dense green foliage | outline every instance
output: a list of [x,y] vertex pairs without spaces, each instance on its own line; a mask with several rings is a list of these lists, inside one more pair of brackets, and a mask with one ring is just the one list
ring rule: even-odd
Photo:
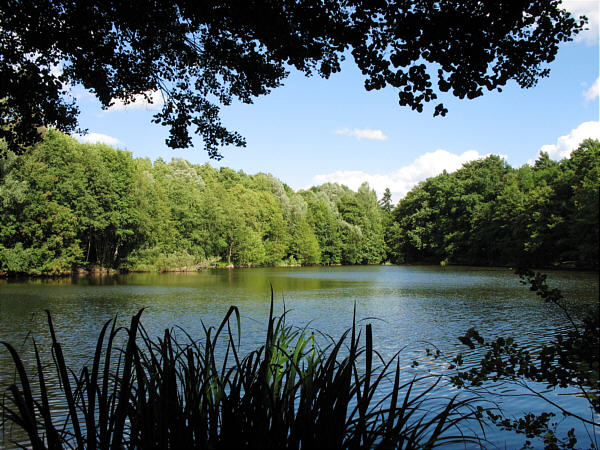
[[543,152],[533,166],[525,165],[517,169],[512,168],[497,155],[465,164],[460,170],[430,178],[416,186],[399,204],[393,212],[393,222],[387,234],[387,243],[390,248],[390,257],[393,262],[430,261],[436,263],[444,261],[459,264],[548,266],[552,264],[568,262],[579,267],[598,267],[598,197],[600,166],[600,141],[587,139],[567,158],[556,163]]
[[578,267],[598,267],[598,197],[600,162],[600,141],[586,140],[569,158],[556,163],[543,153],[534,165],[514,169],[496,155],[468,163],[456,172],[442,174],[419,184],[393,209],[389,189],[378,203],[375,192],[365,183],[355,192],[344,186],[330,183],[297,192],[268,174],[249,175],[226,168],[216,169],[206,165],[194,165],[180,159],[169,162],[133,158],[130,153],[103,145],[84,144],[51,129],[44,140],[19,157],[9,152],[0,161],[0,273],[56,274],[93,266],[129,270],[190,270],[218,263],[238,265],[377,264],[383,262],[447,262],[456,264],[545,266],[565,262]]
[[248,175],[225,168],[218,170],[206,165],[193,165],[183,160],[174,160],[168,163],[160,159],[152,163],[146,159],[134,159],[130,153],[103,145],[82,144],[67,136],[51,130],[43,141],[21,156],[10,155],[0,161],[0,271],[11,273],[49,274],[70,272],[73,268],[97,266],[134,270],[191,269],[219,261],[233,265],[332,264],[380,263],[384,259],[382,217],[375,193],[365,184],[356,193],[340,185],[325,185],[297,193],[269,174]]

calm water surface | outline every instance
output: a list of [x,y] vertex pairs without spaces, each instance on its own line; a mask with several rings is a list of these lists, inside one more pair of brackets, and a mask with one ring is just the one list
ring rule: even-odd
[[[52,312],[59,341],[63,344],[69,361],[75,368],[89,362],[99,330],[105,321],[117,315],[122,325],[141,308],[146,308],[142,322],[150,334],[158,335],[166,328],[181,326],[193,336],[202,337],[202,325],[218,325],[231,305],[238,305],[242,315],[243,345],[250,350],[263,342],[272,286],[278,314],[289,309],[288,321],[297,326],[309,325],[336,338],[351,325],[354,305],[358,316],[373,325],[375,345],[379,352],[389,357],[402,347],[401,361],[408,366],[414,359],[423,357],[425,348],[434,345],[449,359],[459,351],[465,351],[457,339],[470,327],[476,327],[484,337],[514,336],[518,342],[534,348],[567,325],[564,316],[558,311],[540,301],[520,283],[511,270],[467,267],[401,266],[356,266],[352,267],[282,268],[215,270],[185,274],[133,274],[92,278],[49,280],[0,280],[0,339],[11,343],[31,359],[30,345],[24,342],[30,332],[42,344],[48,341],[45,308]],[[556,271],[549,274],[550,284],[560,288],[576,310],[597,305],[599,284],[597,273],[565,272]],[[516,413],[547,409],[527,397],[510,397],[510,409]],[[0,354],[0,386],[3,390],[14,376],[8,353],[3,350]],[[501,448],[523,442],[493,430],[488,437]],[[568,405],[581,409],[582,403],[570,396]]]

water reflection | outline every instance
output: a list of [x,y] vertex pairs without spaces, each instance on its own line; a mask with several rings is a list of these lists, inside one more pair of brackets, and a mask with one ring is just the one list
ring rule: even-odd
[[[238,269],[234,270],[210,270],[198,273],[108,275],[67,279],[21,280],[0,280],[0,338],[22,350],[28,364],[33,364],[31,346],[22,344],[30,331],[43,349],[49,348],[45,309],[52,311],[59,342],[63,343],[68,361],[76,368],[87,362],[95,347],[96,338],[104,322],[117,315],[122,325],[141,308],[146,308],[142,322],[151,335],[158,335],[167,327],[182,326],[193,336],[202,336],[202,324],[218,326],[230,305],[237,305],[242,313],[243,347],[249,350],[263,342],[271,292],[273,287],[277,312],[282,313],[284,306],[290,311],[288,319],[297,326],[309,325],[332,336],[339,336],[351,325],[354,304],[359,318],[372,317],[375,346],[386,359],[404,346],[401,359],[408,367],[413,359],[422,358],[425,346],[435,346],[450,357],[458,351],[464,351],[457,339],[470,327],[475,327],[488,338],[512,334],[522,346],[537,347],[566,325],[563,315],[536,299],[535,295],[519,284],[518,279],[510,270],[466,267],[429,267],[362,266],[358,267]],[[589,306],[598,300],[598,274],[574,272],[551,272],[550,283],[560,288],[575,307]],[[3,389],[14,377],[7,351],[0,353],[0,384]],[[531,407],[528,399],[512,402],[516,409]],[[442,368],[437,361],[431,368],[437,370]]]

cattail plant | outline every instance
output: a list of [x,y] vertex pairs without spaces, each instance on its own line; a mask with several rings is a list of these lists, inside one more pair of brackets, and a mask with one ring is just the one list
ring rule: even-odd
[[[202,340],[196,340],[182,329],[183,340],[174,329],[165,331],[161,338],[151,338],[140,323],[142,310],[133,317],[129,327],[116,328],[115,320],[108,320],[101,329],[91,367],[84,367],[77,372],[68,368],[49,311],[48,320],[56,372],[68,414],[60,420],[53,416],[46,385],[47,375],[35,342],[36,373],[28,373],[18,353],[10,344],[3,342],[15,364],[18,382],[10,386],[2,406],[5,421],[21,428],[27,435],[26,447],[37,449],[82,448],[94,449],[139,448],[422,448],[482,442],[473,432],[465,433],[473,423],[478,424],[481,412],[472,399],[446,398],[435,395],[440,378],[425,375],[401,383],[399,353],[385,362],[374,349],[372,330],[369,324],[361,331],[354,320],[351,328],[329,345],[320,345],[313,332],[287,325],[285,312],[278,317],[273,314],[273,294],[265,344],[245,355],[240,354],[241,323],[239,309],[232,305],[219,327],[203,327]],[[429,383],[416,394],[414,388],[422,383]]]

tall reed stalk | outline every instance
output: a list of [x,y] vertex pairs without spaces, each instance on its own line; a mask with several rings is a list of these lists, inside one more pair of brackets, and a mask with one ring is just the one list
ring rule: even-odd
[[[197,341],[186,333],[184,339],[177,338],[172,330],[166,330],[161,338],[151,339],[140,323],[142,309],[132,319],[129,328],[117,328],[114,320],[106,321],[99,335],[91,369],[86,366],[77,373],[68,368],[49,311],[48,319],[56,372],[68,413],[67,417],[57,421],[50,407],[45,371],[35,342],[36,373],[28,373],[18,353],[10,344],[3,342],[13,358],[19,381],[8,388],[7,400],[2,406],[6,421],[22,428],[28,437],[27,446],[35,449],[82,448],[96,449],[145,448],[423,448],[481,442],[476,436],[463,434],[465,421],[477,421],[480,413],[471,400],[435,397],[438,380],[423,376],[401,383],[399,355],[385,362],[374,349],[371,325],[364,327],[365,345],[361,344],[362,332],[354,320],[351,328],[329,346],[321,347],[308,329],[298,329],[286,324],[286,312],[277,318],[273,313],[273,295],[264,345],[244,356],[240,355],[240,315],[237,307],[231,306],[219,327],[204,327],[203,340]],[[115,340],[120,333],[126,333],[126,344],[117,347]],[[429,383],[416,394],[415,387],[422,383]],[[388,394],[376,396],[377,389],[384,389]]]

